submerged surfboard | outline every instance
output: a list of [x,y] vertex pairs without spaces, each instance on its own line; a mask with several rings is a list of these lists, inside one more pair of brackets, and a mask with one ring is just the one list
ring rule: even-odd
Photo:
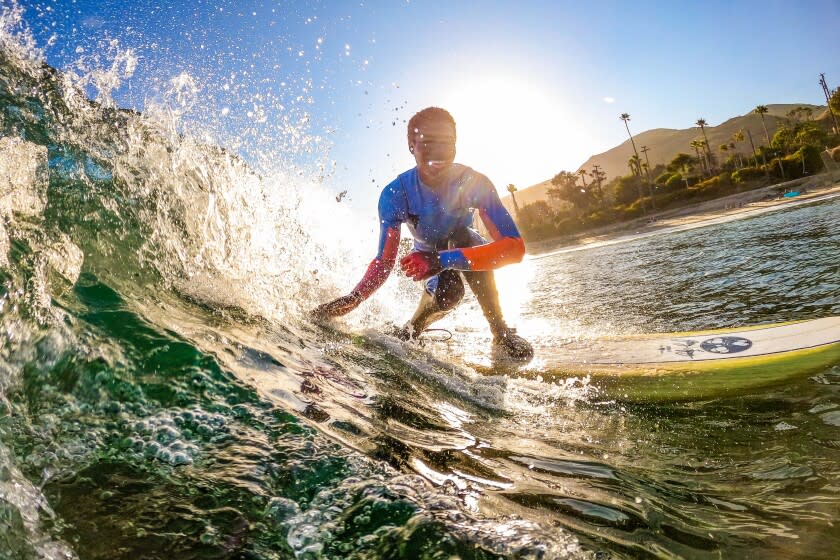
[[543,367],[519,372],[523,376],[540,376],[551,379],[585,375],[591,376],[593,384],[614,398],[645,401],[697,399],[731,394],[778,383],[797,376],[819,372],[840,363],[840,316],[786,323],[724,330],[646,335],[575,341],[561,345],[547,353],[544,349],[537,354],[545,361]]

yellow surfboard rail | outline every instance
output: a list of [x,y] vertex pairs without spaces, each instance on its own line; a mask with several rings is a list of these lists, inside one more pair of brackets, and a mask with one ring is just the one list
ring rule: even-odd
[[649,364],[644,369],[616,366],[609,368],[594,366],[590,374],[594,386],[605,393],[619,399],[640,401],[693,400],[729,395],[741,394],[747,391],[778,384],[785,381],[810,374],[820,373],[840,362],[840,341],[811,348],[752,357],[699,361],[677,367],[673,364]]
[[[739,394],[810,374],[820,373],[840,363],[840,316],[819,319],[692,332],[633,335],[592,340],[593,348],[591,355],[585,350],[563,352],[563,347],[559,347],[556,354],[547,356],[542,367],[521,371],[518,375],[552,380],[588,376],[604,397],[620,400],[652,402],[659,401],[692,400]],[[677,356],[670,346],[664,351],[665,344],[679,345],[692,338],[694,344],[723,335],[754,335],[763,330],[764,340],[752,338],[757,341],[743,357],[736,354],[724,355],[698,351],[688,356]],[[624,361],[620,359],[630,343],[648,344],[649,348]],[[820,336],[810,339],[804,335],[811,329]],[[657,344],[661,359],[657,359],[655,352]]]

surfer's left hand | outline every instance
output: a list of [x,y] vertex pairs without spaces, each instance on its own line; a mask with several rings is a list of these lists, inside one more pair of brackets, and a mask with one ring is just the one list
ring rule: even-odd
[[400,262],[401,268],[404,273],[416,281],[427,279],[437,274],[442,270],[438,253],[436,252],[415,251],[402,259]]
[[359,294],[354,292],[336,299],[330,302],[320,305],[311,312],[311,316],[314,320],[319,321],[347,314],[358,306],[363,299]]

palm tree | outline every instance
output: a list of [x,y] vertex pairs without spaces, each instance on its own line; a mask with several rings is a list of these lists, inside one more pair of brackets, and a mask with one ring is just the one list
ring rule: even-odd
[[624,121],[625,126],[632,145],[635,156],[638,158],[638,154],[633,137],[629,130],[628,122],[630,119],[630,115],[627,113],[622,113],[620,116],[620,120]]
[[577,172],[580,177],[581,177],[583,185],[583,188],[586,189],[587,187],[586,183],[585,178],[587,172],[583,169],[581,169]]
[[642,146],[641,151],[645,156],[645,162],[644,166],[645,168],[648,185],[649,194],[651,198],[651,205],[653,210],[656,211],[654,196],[653,183],[651,179],[650,170],[650,166],[649,159],[647,153],[650,149],[646,146]]
[[[637,168],[640,160],[635,144],[633,137],[629,130],[628,122],[630,119],[630,115],[627,113],[622,113],[619,118],[624,122],[625,126],[633,148],[634,155]],[[639,194],[639,198],[642,198],[640,186],[636,186]],[[647,212],[646,208],[643,205],[643,209],[645,213]],[[637,176],[641,175],[640,170]],[[632,170],[632,164],[631,167]]]
[[[642,199],[644,195],[642,191],[641,182],[642,173],[641,168],[641,161],[638,155],[633,155],[628,158],[627,164],[633,176],[636,177],[636,182],[637,198]],[[647,209],[643,203],[643,209],[646,215]]]
[[[745,137],[743,129],[739,129],[736,133],[733,134],[732,138],[735,144],[739,144],[745,141]],[[739,157],[740,167],[744,166],[742,157],[739,151],[736,151]],[[736,147],[732,147],[733,150],[736,150]]]
[[695,151],[698,162],[701,167],[701,173],[706,174],[705,160],[700,154],[700,149],[702,145],[701,141],[694,140],[690,142],[690,147],[692,147]]
[[606,177],[606,173],[600,170],[600,166],[594,165],[590,175],[594,180],[598,188],[599,199],[603,200],[602,181]]
[[546,193],[551,203],[556,205],[560,203],[563,199],[563,191],[559,186],[547,187]]
[[705,150],[708,158],[709,170],[709,174],[712,175],[712,158],[711,154],[709,150],[709,144],[708,139],[705,132],[705,126],[707,126],[707,122],[703,118],[699,118],[695,124],[700,127],[706,146]]
[[747,131],[747,137],[751,146],[753,157],[755,163],[755,167],[759,167],[758,166],[757,152],[752,138],[751,132],[748,128]]
[[[760,105],[756,107],[755,112],[760,115],[766,138],[768,149],[771,144],[766,126],[764,115],[768,112],[768,108],[764,105]],[[785,175],[782,163],[779,157],[779,166],[781,174],[783,180],[785,180]],[[766,156],[764,159],[766,166]],[[761,154],[764,156],[764,153]]]
[[710,177],[713,173],[709,148],[707,141],[703,140],[698,140],[698,144],[701,152],[703,156],[706,161],[706,167]]
[[641,177],[641,164],[640,166],[641,161],[638,155],[634,155],[629,157],[627,164],[632,173],[637,177]]
[[723,155],[721,156],[723,160],[724,165],[726,161],[726,153],[729,149],[729,145],[728,143],[724,143],[719,145],[719,149],[722,153]]
[[739,169],[743,167],[743,160],[741,154],[737,150],[737,146],[734,140],[731,140],[728,144],[729,151],[733,152],[733,158],[737,157],[738,165]]
[[518,190],[514,184],[508,184],[507,189],[511,196],[517,218],[519,217],[519,208],[514,193]]
[[754,112],[758,114],[761,118],[762,124],[765,134],[767,145],[769,148],[770,144],[769,134],[767,129],[764,115],[768,112],[768,107],[763,105],[759,105],[755,108]]

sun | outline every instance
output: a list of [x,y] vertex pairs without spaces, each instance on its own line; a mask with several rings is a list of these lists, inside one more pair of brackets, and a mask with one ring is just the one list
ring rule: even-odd
[[507,184],[512,183],[521,188],[546,180],[556,173],[560,154],[573,148],[570,139],[574,137],[572,123],[567,106],[560,97],[551,95],[528,80],[516,77],[492,76],[466,82],[453,88],[450,94],[444,96],[443,106],[451,112],[456,120],[458,132],[458,154],[456,160],[470,166],[487,175],[503,195]]

